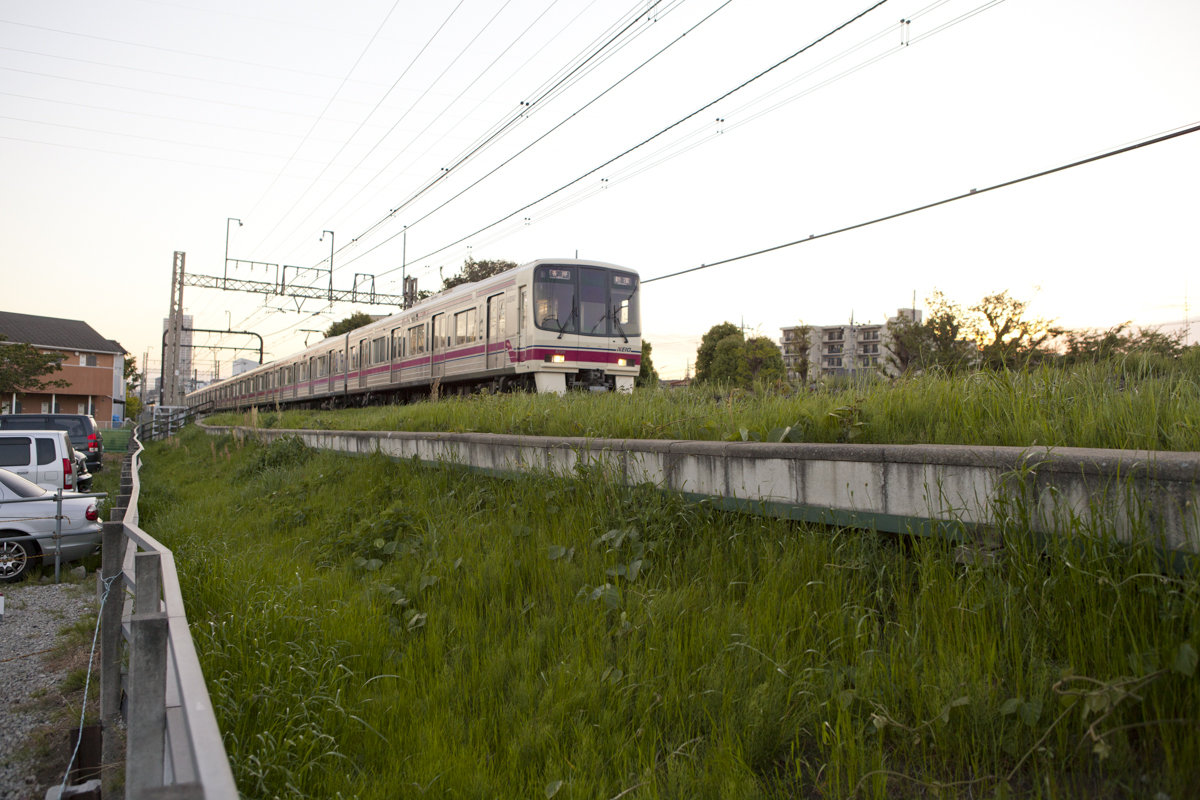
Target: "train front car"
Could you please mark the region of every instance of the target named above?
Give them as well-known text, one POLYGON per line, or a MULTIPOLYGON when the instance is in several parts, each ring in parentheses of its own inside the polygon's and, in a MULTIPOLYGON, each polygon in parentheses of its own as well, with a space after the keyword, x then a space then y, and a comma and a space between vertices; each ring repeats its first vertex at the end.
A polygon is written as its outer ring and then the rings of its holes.
MULTIPOLYGON (((532 268, 531 307, 533 325, 529 342, 520 342, 519 351, 525 364, 533 367, 537 391, 561 393, 568 389, 631 392, 640 369, 641 349, 641 324, 639 306, 639 276, 634 271, 607 263, 572 260, 536 261, 532 268)), ((524 312, 527 287, 520 287, 519 308, 524 312)))

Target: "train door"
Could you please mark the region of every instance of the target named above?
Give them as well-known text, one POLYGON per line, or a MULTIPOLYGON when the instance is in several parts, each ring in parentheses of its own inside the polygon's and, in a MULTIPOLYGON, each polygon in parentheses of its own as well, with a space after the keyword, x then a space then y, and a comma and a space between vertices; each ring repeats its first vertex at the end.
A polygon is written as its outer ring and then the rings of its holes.
POLYGON ((358 384, 358 388, 366 388, 368 384, 368 377, 369 373, 368 368, 371 353, 370 348, 370 339, 364 338, 359 342, 360 364, 358 384))
POLYGON ((517 351, 517 362, 524 362, 526 349, 529 345, 528 336, 528 294, 526 286, 521 286, 518 291, 518 304, 517 314, 518 318, 517 351))
POLYGON ((507 365, 508 360, 506 350, 507 337, 505 313, 505 297, 503 293, 487 298, 486 315, 486 352, 487 356, 485 368, 490 369, 499 369, 507 365))
POLYGON ((447 315, 443 313, 433 316, 432 327, 431 380, 443 378, 444 374, 446 351, 448 343, 447 338, 447 315))
POLYGON ((405 332, 401 327, 391 330, 389 383, 394 384, 399 384, 401 377, 401 364, 404 354, 405 332))

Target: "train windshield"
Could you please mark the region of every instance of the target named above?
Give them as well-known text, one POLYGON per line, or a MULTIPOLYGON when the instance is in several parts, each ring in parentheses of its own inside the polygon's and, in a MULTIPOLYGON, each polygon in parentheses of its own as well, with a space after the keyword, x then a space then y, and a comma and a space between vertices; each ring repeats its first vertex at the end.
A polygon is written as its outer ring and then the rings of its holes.
POLYGON ((539 267, 535 273, 534 292, 535 324, 540 328, 556 332, 597 336, 618 336, 626 339, 640 334, 640 320, 637 297, 639 280, 636 275, 597 267, 571 265, 539 267))

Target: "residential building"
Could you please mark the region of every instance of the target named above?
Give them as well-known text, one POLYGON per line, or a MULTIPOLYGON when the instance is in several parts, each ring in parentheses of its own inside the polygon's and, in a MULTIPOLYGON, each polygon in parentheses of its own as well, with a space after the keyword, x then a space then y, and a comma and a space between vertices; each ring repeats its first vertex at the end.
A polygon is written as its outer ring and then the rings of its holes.
POLYGON ((125 394, 124 363, 125 350, 119 343, 105 338, 85 322, 0 311, 0 334, 4 334, 9 342, 30 344, 42 352, 62 354, 63 358, 59 371, 45 376, 44 380, 67 380, 70 385, 65 388, 51 387, 39 392, 16 392, 0 399, 0 413, 56 413, 89 414, 95 417, 99 426, 106 429, 124 419, 125 394))
POLYGON ((820 326, 808 326, 807 336, 803 326, 782 327, 781 345, 788 380, 812 380, 819 377, 875 373, 893 374, 894 370, 887 357, 892 354, 888 347, 891 328, 902 318, 920 323, 923 313, 916 309, 898 309, 897 315, 880 324, 855 324, 820 326))

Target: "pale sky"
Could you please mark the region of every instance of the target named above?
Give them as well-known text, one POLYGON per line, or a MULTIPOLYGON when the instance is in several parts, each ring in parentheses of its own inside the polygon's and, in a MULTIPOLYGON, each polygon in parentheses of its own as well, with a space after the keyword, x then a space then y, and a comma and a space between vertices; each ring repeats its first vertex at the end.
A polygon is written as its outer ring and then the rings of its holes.
MULTIPOLYGON (((300 267, 328 267, 329 229, 336 233, 334 286, 349 289, 357 273, 376 275, 377 291, 399 294, 401 259, 432 290, 468 256, 524 261, 577 255, 637 269, 644 279, 780 244, 1018 177, 1200 122, 1200 3, 1190 0, 1057 2, 1053 0, 892 0, 620 160, 602 164, 715 100, 871 7, 872 1, 807 3, 772 0, 483 0, 319 2, 162 0, 6 0, 0 4, 1 310, 79 319, 156 365, 169 298, 172 252, 184 251, 192 274, 221 275, 229 216, 231 257, 300 267), (598 167, 568 190, 520 209, 598 167), (503 127, 501 132, 462 165, 460 158, 503 127)), ((1200 138, 1200 133, 880 225, 644 286, 643 325, 663 377, 681 377, 703 331, 728 319, 778 339, 780 326, 880 320, 937 288, 965 305, 1003 288, 1069 327, 1178 323, 1200 303, 1200 138)), ((249 329, 267 336, 268 359, 295 351, 307 334, 358 309, 381 314, 393 309, 295 300, 188 287, 184 302, 197 327, 249 329)), ((201 372, 218 360, 224 377, 237 352, 196 350, 201 372)), ((241 345, 245 338, 196 335, 197 344, 241 345)), ((262 268, 237 277, 264 280, 262 268)))

